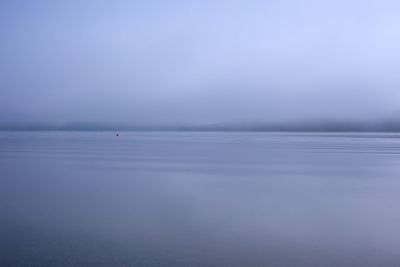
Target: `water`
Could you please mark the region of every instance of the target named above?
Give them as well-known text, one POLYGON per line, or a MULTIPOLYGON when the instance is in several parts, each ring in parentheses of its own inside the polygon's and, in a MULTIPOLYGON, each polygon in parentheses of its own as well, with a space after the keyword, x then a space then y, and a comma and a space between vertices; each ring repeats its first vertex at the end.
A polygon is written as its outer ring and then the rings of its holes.
POLYGON ((276 266, 400 266, 400 134, 304 134, 254 133, 132 133, 122 132, 118 138, 111 132, 4 132, 0 134, 0 266, 276 266))

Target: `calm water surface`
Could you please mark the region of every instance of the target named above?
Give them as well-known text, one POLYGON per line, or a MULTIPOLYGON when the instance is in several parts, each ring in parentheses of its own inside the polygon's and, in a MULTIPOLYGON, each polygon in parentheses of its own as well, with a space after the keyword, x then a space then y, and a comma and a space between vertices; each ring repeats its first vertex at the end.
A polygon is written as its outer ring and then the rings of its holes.
POLYGON ((0 266, 275 266, 355 266, 400 266, 400 134, 310 134, 248 133, 134 133, 122 132, 119 137, 109 132, 1 132, 0 137, 0 266))

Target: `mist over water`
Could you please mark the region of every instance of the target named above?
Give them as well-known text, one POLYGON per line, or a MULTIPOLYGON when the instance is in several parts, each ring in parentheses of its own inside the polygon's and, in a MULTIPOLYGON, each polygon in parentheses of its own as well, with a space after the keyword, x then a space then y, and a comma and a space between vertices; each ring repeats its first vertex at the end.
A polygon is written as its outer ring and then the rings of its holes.
POLYGON ((255 0, 169 1, 88 0, 48 1, 1 0, 0 5, 0 266, 146 266, 150 267, 171 266, 376 267, 400 267, 400 196, 400 89, 400 2, 392 0, 347 0, 325 1, 312 0, 262 1, 255 0))
POLYGON ((23 1, 0 1, 0 125, 18 123, 33 124, 97 123, 140 125, 286 122, 338 120, 342 121, 397 120, 400 113, 398 101, 400 81, 398 74, 400 58, 400 36, 398 32, 400 5, 397 1, 384 0, 318 1, 314 0, 264 1, 151 1, 71 1, 37 1, 30 3, 23 1))
POLYGON ((0 137, 0 265, 5 266, 301 266, 398 266, 400 259, 398 248, 400 244, 399 223, 400 219, 399 194, 400 135, 393 134, 203 133, 120 133, 119 138, 112 132, 1 132, 0 137))

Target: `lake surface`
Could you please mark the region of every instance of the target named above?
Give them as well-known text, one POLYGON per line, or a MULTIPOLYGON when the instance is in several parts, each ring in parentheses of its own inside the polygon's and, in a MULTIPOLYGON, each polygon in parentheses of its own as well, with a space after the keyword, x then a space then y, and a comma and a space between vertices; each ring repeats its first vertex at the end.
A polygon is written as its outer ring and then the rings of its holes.
POLYGON ((0 132, 0 266, 272 266, 276 267, 298 266, 302 267, 319 266, 400 266, 400 134, 375 134, 233 133, 146 133, 122 132, 118 138, 111 132, 0 132))

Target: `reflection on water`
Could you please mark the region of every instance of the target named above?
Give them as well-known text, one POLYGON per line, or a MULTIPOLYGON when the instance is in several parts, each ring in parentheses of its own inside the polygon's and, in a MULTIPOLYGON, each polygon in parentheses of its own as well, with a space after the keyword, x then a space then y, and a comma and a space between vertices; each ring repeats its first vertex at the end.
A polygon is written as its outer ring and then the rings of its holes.
POLYGON ((114 133, 80 132, 73 133, 51 132, 22 133, 4 132, 0 134, 0 266, 7 266, 364 266, 400 266, 400 134, 298 134, 258 133, 123 133, 117 138, 114 133))

